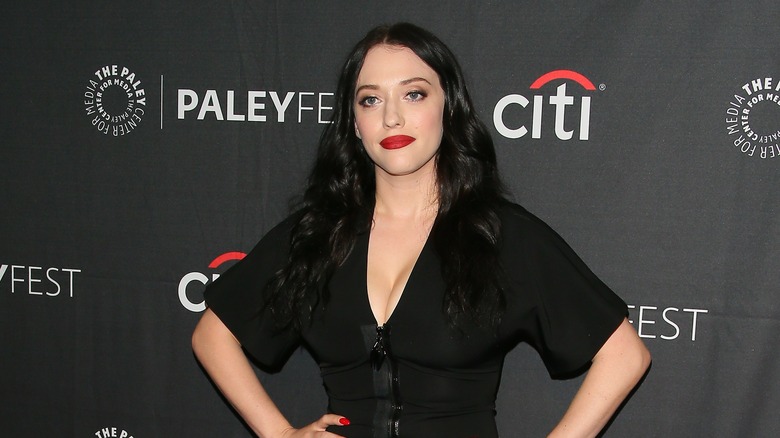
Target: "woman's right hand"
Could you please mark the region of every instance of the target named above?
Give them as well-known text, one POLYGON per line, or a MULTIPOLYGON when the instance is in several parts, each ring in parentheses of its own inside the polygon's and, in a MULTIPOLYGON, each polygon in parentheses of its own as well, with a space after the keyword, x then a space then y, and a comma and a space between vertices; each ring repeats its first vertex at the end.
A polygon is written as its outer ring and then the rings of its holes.
POLYGON ((327 414, 311 424, 300 429, 293 428, 278 409, 262 386, 244 353, 239 342, 217 316, 208 308, 202 316, 193 334, 192 341, 193 351, 213 381, 246 422, 255 434, 261 437, 280 438, 319 437, 336 438, 340 435, 327 432, 327 426, 350 424, 342 415, 327 414))
POLYGON ((344 426, 349 425, 349 420, 345 417, 334 414, 325 414, 314 422, 302 428, 298 429, 291 428, 284 431, 281 438, 343 438, 342 436, 326 431, 327 427, 332 425, 339 426, 344 426))

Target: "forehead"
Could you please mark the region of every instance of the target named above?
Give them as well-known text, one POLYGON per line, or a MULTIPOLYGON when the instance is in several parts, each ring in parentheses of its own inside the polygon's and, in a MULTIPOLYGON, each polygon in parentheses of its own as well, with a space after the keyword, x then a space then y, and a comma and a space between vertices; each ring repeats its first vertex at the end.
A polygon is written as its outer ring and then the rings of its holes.
POLYGON ((357 79, 357 87, 364 85, 391 86, 405 80, 418 77, 425 79, 434 85, 439 85, 438 74, 410 49, 402 46, 381 44, 371 48, 367 53, 357 79))

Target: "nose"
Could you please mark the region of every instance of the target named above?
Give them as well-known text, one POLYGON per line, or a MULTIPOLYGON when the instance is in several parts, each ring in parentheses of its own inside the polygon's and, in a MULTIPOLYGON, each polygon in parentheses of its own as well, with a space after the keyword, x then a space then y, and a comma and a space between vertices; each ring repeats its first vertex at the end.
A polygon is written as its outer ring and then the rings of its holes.
POLYGON ((401 109, 398 103, 395 102, 394 99, 390 99, 385 103, 384 108, 383 121, 386 128, 390 128, 399 127, 403 126, 404 121, 401 109))

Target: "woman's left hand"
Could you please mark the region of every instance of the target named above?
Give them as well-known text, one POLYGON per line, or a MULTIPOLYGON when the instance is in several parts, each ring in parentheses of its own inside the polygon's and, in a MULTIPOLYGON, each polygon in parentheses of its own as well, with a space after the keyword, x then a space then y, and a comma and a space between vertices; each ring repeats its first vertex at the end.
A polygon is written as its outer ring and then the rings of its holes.
POLYGON ((623 401, 644 375, 651 362, 650 353, 626 318, 593 358, 591 366, 582 384, 560 422, 548 437, 594 437, 600 432, 623 401))

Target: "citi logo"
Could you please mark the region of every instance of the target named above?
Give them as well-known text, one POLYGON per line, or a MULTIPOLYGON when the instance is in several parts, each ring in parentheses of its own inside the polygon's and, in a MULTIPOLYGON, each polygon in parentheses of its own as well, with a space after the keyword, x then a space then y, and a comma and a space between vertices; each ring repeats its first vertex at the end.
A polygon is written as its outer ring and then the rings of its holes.
POLYGON ((549 120, 549 116, 543 116, 548 111, 554 111, 554 135, 561 140, 571 140, 577 132, 577 138, 584 141, 589 139, 591 104, 591 95, 584 95, 581 91, 568 94, 571 90, 567 89, 567 85, 573 84, 577 90, 582 89, 586 92, 591 92, 597 90, 592 82, 580 73, 570 70, 555 70, 542 75, 531 84, 530 90, 539 90, 538 94, 533 95, 531 100, 520 94, 510 94, 503 97, 496 103, 493 114, 493 123, 498 133, 507 138, 514 139, 520 138, 529 133, 526 108, 531 106, 530 134, 532 139, 541 139, 544 131, 543 126, 543 120, 549 120), (546 95, 541 91, 548 83, 561 80, 566 81, 558 85, 554 95, 546 95), (517 104, 522 108, 511 109, 517 104))
MULTIPOLYGON (((199 288, 202 295, 203 287, 218 279, 220 274, 215 272, 210 275, 199 272, 191 272, 184 275, 180 281, 178 287, 178 296, 181 303, 186 309, 192 312, 202 312, 207 308, 201 294, 199 299, 195 301, 190 297, 194 294, 192 283, 197 283, 203 286, 199 288)), ((247 255, 242 252, 227 252, 217 257, 208 264, 208 269, 216 269, 227 262, 241 260, 247 255)))

